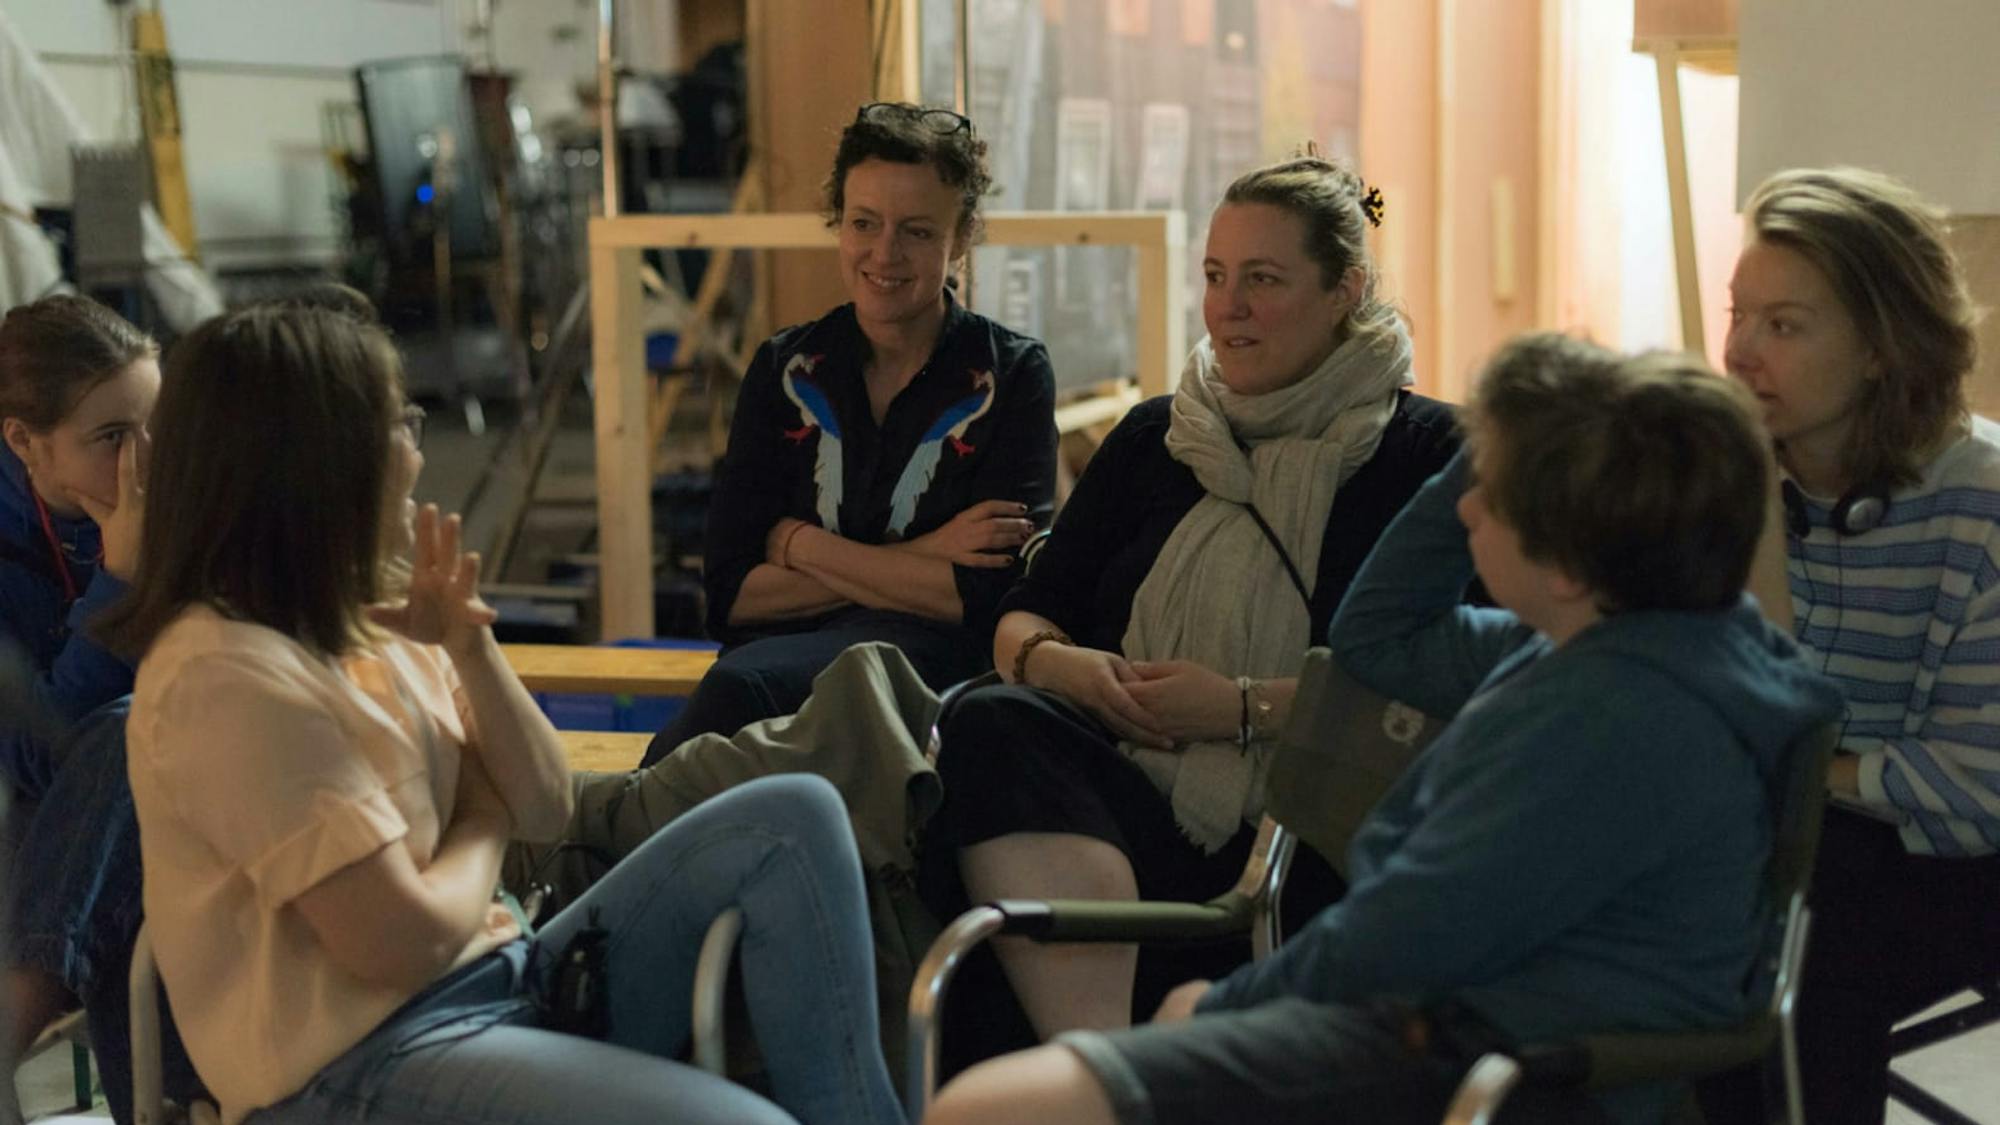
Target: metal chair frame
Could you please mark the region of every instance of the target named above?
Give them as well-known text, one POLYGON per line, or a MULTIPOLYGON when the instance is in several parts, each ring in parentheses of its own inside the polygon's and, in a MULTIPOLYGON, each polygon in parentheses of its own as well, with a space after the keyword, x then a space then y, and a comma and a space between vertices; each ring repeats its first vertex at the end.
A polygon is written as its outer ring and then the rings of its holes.
POLYGON ((1305 796, 1310 785, 1280 786, 1280 777, 1300 780, 1360 763, 1365 769, 1347 778, 1351 789, 1379 793, 1394 777, 1385 763, 1411 760, 1442 724, 1400 703, 1382 698, 1345 676, 1322 647, 1307 654, 1291 714, 1275 751, 1268 808, 1243 871, 1231 889, 1205 903, 1002 900, 978 906, 949 923, 918 967, 910 994, 905 1109, 911 1120, 922 1119, 937 1085, 940 1023, 946 990, 965 956, 994 935, 1007 934, 1043 941, 1161 944, 1199 942, 1249 935, 1254 959, 1266 958, 1282 939, 1281 897, 1286 876, 1301 839, 1335 861, 1372 797, 1350 794, 1343 821, 1325 822, 1325 811, 1305 796), (1346 743, 1330 748, 1324 743, 1335 726, 1346 743))

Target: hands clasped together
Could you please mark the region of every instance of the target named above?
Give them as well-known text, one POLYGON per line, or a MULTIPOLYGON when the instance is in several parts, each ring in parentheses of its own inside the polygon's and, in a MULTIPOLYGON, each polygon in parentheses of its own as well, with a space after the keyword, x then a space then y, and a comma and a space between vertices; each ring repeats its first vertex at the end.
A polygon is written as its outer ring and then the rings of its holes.
POLYGON ((1107 651, 1051 641, 1036 647, 1027 665, 1025 683, 1059 694, 1089 711, 1121 738, 1143 745, 1166 749, 1192 742, 1236 738, 1240 728, 1242 698, 1235 680, 1190 661, 1136 662, 1107 651))

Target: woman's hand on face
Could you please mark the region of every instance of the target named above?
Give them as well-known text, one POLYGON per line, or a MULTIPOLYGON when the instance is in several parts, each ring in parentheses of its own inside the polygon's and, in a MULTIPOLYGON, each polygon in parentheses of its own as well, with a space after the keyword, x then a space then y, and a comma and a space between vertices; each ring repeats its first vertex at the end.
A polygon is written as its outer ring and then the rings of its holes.
POLYGON ((1016 551, 1032 537, 1035 531, 1032 522, 1026 518, 1028 506, 1014 501, 990 500, 973 504, 936 529, 907 542, 906 549, 967 567, 1000 568, 1010 565, 1016 551))
POLYGON ((1126 688, 1132 698, 1158 720, 1158 730, 1176 742, 1208 741, 1238 738, 1242 716, 1242 694, 1235 680, 1190 661, 1134 662, 1131 666, 1139 681, 1126 688))
POLYGON ((121 580, 130 582, 135 574, 143 536, 144 491, 141 482, 141 465, 150 448, 150 439, 140 430, 127 434, 121 442, 118 456, 117 495, 114 506, 108 506, 99 500, 81 492, 72 492, 73 499, 97 525, 100 531, 105 569, 121 580))
POLYGON ((1172 743, 1153 714, 1130 694, 1129 688, 1140 681, 1136 672, 1123 657, 1105 651, 1050 641, 1037 646, 1031 653, 1027 668, 1027 684, 1055 693, 1088 710, 1122 739, 1166 750, 1172 743))
POLYGON ((499 615, 478 594, 480 556, 461 551, 461 520, 457 514, 442 519, 436 504, 425 504, 416 518, 414 555, 407 600, 400 606, 370 606, 367 613, 372 621, 418 643, 438 644, 454 655, 469 651, 499 615))

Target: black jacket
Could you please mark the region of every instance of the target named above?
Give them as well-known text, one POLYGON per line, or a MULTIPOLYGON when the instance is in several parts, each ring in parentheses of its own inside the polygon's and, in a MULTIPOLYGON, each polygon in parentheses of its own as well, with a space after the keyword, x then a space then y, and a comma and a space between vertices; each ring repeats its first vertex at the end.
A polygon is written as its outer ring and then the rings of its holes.
MULTIPOLYGON (((710 635, 733 643, 760 634, 811 630, 819 620, 774 623, 747 630, 727 623, 744 578, 764 559, 766 534, 782 517, 800 518, 862 543, 877 545, 923 536, 980 500, 1003 499, 1025 503, 1038 527, 1046 525, 1052 511, 1055 474, 1054 377, 1045 346, 950 302, 936 348, 926 366, 890 404, 880 427, 873 418, 862 373, 870 349, 848 304, 815 321, 785 329, 760 346, 741 387, 727 451, 717 478, 708 517, 704 565, 710 635)), ((964 607, 964 626, 975 639, 990 633, 994 607, 1018 575, 1018 566, 989 569, 955 567, 956 586, 964 607)))
MULTIPOLYGON (((1171 396, 1161 396, 1136 405, 1104 441, 1074 488, 1032 570, 1001 602, 998 613, 1027 610, 1053 621, 1082 645, 1120 653, 1134 597, 1172 531, 1206 493, 1190 469, 1171 457, 1165 446, 1171 396)), ((1311 591, 1311 638, 1320 644, 1341 598, 1383 530, 1424 483, 1447 464, 1461 443, 1450 406, 1403 391, 1376 453, 1339 490, 1329 512, 1316 575, 1305 576, 1311 591)), ((1288 583, 1275 590, 1242 591, 1241 596, 1296 598, 1288 583)))

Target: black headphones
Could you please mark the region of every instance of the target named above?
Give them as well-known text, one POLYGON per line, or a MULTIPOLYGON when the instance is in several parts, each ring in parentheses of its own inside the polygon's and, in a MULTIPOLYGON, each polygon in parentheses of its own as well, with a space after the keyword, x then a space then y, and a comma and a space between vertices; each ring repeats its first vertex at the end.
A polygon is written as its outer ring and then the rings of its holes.
MULTIPOLYGON (((1886 485, 1876 482, 1866 482, 1851 489, 1841 496, 1832 509, 1830 519, 1831 526, 1840 536, 1847 537, 1862 534, 1880 526, 1886 515, 1889 502, 1889 491, 1886 485)), ((1781 481, 1781 494, 1786 514, 1787 529, 1793 537, 1802 539, 1808 534, 1810 527, 1804 494, 1792 480, 1781 481)))

